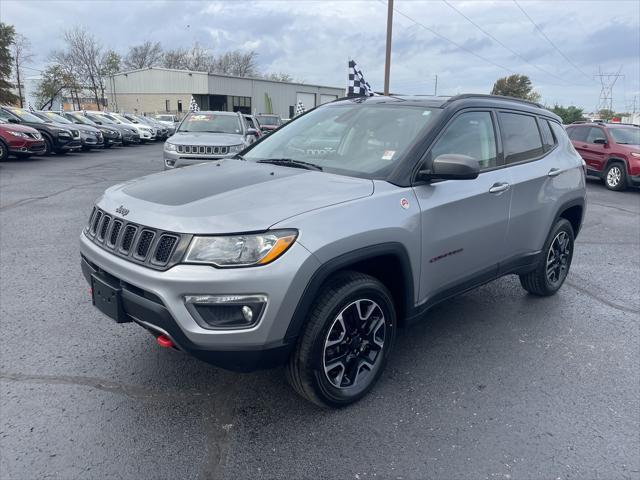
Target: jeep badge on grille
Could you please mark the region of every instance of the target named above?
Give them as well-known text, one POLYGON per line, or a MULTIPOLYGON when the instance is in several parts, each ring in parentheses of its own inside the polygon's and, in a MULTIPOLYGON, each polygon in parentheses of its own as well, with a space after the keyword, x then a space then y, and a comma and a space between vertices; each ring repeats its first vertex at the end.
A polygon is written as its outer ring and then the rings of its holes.
POLYGON ((120 205, 115 211, 115 212, 120 214, 124 217, 125 216, 129 213, 129 209, 126 208, 122 205, 120 205))

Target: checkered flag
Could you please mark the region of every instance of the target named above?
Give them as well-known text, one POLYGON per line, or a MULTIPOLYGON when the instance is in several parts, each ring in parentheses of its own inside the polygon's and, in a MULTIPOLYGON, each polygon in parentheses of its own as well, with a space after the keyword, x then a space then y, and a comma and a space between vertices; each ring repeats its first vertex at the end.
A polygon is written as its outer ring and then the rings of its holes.
POLYGON ((295 112, 296 116, 301 114, 305 112, 305 108, 301 100, 297 102, 295 112))
POLYGON ((29 101, 28 104, 28 110, 31 112, 35 112, 35 110, 31 103, 29 101))
POLYGON ((369 83, 365 81, 362 71, 357 65, 354 60, 350 60, 348 66, 348 84, 347 95, 348 97, 363 96, 373 96, 374 93, 369 83))
POLYGON ((191 98, 189 107, 189 111, 192 112, 199 112, 200 110, 198 105, 196 101, 192 95, 191 98))

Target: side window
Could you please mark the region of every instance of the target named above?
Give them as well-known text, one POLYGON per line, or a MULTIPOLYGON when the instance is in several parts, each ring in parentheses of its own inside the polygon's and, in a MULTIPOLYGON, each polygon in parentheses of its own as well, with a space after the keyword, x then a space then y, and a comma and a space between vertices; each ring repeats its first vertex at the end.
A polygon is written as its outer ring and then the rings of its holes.
POLYGON ((500 123, 505 159, 506 164, 529 160, 541 156, 544 152, 539 130, 538 129, 535 117, 529 115, 512 113, 501 112, 498 114, 500 123))
POLYGON ((569 136, 572 140, 585 142, 588 131, 590 127, 579 126, 577 127, 572 127, 569 131, 569 136))
POLYGON ((550 125, 546 119, 538 118, 538 122, 542 136, 544 150, 547 152, 551 150, 555 145, 554 138, 552 134, 550 125))
POLYGON ((606 140, 606 137, 603 130, 601 128, 597 127, 590 127, 586 140, 587 143, 597 143, 594 141, 599 140, 606 140))
POLYGON ((440 155, 447 154, 460 154, 469 156, 479 161, 481 170, 497 166, 497 154, 494 129, 490 112, 468 112, 460 115, 451 122, 431 150, 431 158, 434 159, 440 155))
POLYGON ((555 140, 556 144, 560 142, 560 139, 566 137, 567 133, 568 133, 562 126, 555 122, 548 122, 552 130, 555 140))

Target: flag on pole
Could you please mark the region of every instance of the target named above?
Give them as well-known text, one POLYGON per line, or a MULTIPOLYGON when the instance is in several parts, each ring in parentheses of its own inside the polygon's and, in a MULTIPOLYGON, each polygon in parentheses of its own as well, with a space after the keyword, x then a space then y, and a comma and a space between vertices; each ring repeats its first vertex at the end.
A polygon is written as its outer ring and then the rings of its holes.
POLYGON ((347 95, 348 97, 363 96, 373 96, 374 93, 369 83, 365 81, 362 71, 357 65, 354 60, 350 60, 348 64, 348 82, 347 95))
POLYGON ((305 112, 305 108, 301 100, 300 102, 300 99, 296 105, 295 113, 296 115, 297 116, 305 112))
POLYGON ((199 112, 200 110, 198 105, 196 101, 192 95, 191 98, 189 107, 189 111, 192 112, 199 112))
POLYGON ((28 110, 31 112, 35 112, 35 110, 31 103, 29 101, 28 104, 28 110))

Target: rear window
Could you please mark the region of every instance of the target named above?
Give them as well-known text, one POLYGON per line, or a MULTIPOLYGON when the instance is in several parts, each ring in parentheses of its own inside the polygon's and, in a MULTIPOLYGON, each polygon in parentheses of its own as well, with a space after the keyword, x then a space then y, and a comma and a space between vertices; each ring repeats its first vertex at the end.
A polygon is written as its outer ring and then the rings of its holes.
POLYGON ((515 163, 533 159, 542 155, 544 151, 540 134, 535 117, 529 115, 500 112, 499 115, 500 125, 506 164, 515 163))

